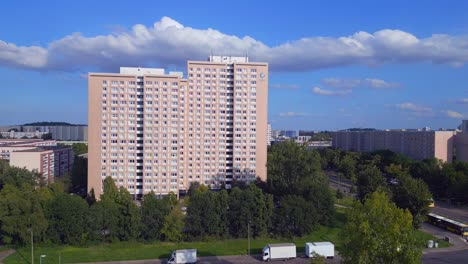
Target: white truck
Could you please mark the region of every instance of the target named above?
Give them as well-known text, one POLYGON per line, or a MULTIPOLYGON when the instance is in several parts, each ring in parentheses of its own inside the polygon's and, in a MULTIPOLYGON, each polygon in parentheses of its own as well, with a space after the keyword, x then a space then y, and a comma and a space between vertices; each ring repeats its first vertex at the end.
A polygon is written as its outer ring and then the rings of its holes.
POLYGON ((279 244, 270 244, 265 246, 262 251, 262 255, 263 261, 280 260, 284 260, 296 258, 296 245, 293 243, 281 243, 279 244))
POLYGON ((177 250, 173 251, 173 252, 167 263, 168 264, 183 264, 196 263, 197 261, 197 250, 195 249, 183 249, 181 250, 177 250))
POLYGON ((310 258, 321 256, 328 258, 333 258, 334 256, 334 244, 330 242, 313 242, 311 243, 309 242, 305 244, 305 255, 310 258))

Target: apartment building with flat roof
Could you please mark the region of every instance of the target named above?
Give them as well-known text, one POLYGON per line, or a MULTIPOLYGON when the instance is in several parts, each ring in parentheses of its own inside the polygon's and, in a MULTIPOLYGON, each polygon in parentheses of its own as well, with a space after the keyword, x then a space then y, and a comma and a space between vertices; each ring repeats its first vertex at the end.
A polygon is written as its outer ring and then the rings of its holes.
POLYGON ((452 162, 454 139, 454 131, 438 131, 416 130, 376 130, 374 131, 339 131, 333 133, 333 137, 332 144, 334 148, 342 149, 346 151, 367 152, 371 152, 377 150, 390 150, 396 153, 403 154, 411 158, 419 160, 430 158, 436 158, 446 162, 452 162))
POLYGON ((52 147, 38 147, 30 149, 17 150, 10 153, 10 157, 9 162, 11 166, 25 168, 31 171, 35 170, 39 173, 49 182, 54 182, 57 177, 62 177, 66 175, 70 175, 72 169, 74 158, 73 150, 69 147, 52 147))
POLYGON ((266 180, 267 132, 268 63, 248 62, 247 57, 211 56, 208 61, 187 61, 187 78, 180 72, 165 73, 164 69, 144 68, 121 68, 119 73, 89 73, 88 78, 89 101, 88 122, 88 191, 93 187, 98 198, 102 191, 102 182, 105 177, 111 176, 118 186, 123 186, 137 198, 151 191, 163 195, 173 192, 177 194, 185 192, 192 182, 199 182, 213 188, 218 188, 224 185, 229 186, 233 180, 251 181, 258 177, 266 180))
POLYGON ((86 125, 63 125, 57 126, 53 125, 43 126, 30 126, 18 125, 16 126, 0 126, 0 133, 3 137, 16 138, 21 138, 26 137, 31 138, 35 137, 40 138, 44 135, 50 133, 52 139, 56 140, 71 141, 87 141, 88 129, 86 125))
POLYGON ((12 152, 26 150, 35 149, 39 147, 45 147, 56 146, 57 142, 54 140, 31 139, 0 139, 0 158, 8 161, 10 160, 10 156, 12 152))

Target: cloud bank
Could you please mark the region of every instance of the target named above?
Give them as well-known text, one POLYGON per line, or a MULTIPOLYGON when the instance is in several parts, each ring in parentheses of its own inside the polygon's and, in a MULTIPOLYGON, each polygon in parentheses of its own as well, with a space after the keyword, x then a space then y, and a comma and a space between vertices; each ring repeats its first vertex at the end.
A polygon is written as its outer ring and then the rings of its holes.
POLYGON ((367 87, 377 89, 396 88, 402 86, 398 83, 390 82, 380 79, 373 78, 355 79, 330 78, 326 78, 321 80, 322 83, 330 87, 339 88, 343 88, 348 89, 360 87, 367 87))
POLYGON ((0 40, 0 66, 43 71, 76 71, 83 68, 112 69, 121 66, 163 66, 174 65, 183 67, 189 59, 196 60, 205 59, 209 53, 240 55, 248 53, 252 61, 267 61, 272 71, 306 71, 351 65, 379 65, 389 63, 418 63, 427 62, 437 64, 448 64, 454 66, 461 66, 468 62, 468 35, 456 36, 437 34, 424 38, 419 38, 410 33, 393 29, 384 29, 371 33, 360 31, 351 35, 336 38, 320 36, 306 37, 274 46, 270 46, 249 36, 240 37, 226 34, 214 29, 197 29, 185 26, 169 17, 164 17, 150 27, 140 24, 134 25, 131 30, 112 34, 87 37, 78 32, 49 43, 45 46, 20 46, 0 40))
POLYGON ((312 90, 312 92, 319 95, 328 96, 340 96, 349 94, 353 91, 349 90, 329 90, 318 87, 313 87, 312 90))
POLYGON ((311 114, 300 112, 295 112, 289 111, 291 112, 283 112, 279 113, 279 116, 282 117, 301 117, 308 116, 311 114))
POLYGON ((452 110, 446 110, 441 112, 444 114, 446 115, 444 116, 451 118, 460 119, 464 118, 463 114, 460 113, 452 110))
POLYGON ((407 102, 408 103, 396 104, 395 106, 396 108, 407 111, 414 112, 422 113, 425 112, 427 113, 432 112, 432 108, 423 106, 417 105, 416 104, 407 102))

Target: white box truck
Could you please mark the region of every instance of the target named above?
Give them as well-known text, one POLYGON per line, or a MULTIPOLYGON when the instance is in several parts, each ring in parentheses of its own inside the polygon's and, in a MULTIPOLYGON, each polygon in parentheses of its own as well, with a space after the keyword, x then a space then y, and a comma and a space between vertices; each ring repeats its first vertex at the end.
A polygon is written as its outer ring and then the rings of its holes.
POLYGON ((313 243, 308 242, 305 246, 305 255, 310 258, 315 257, 319 255, 328 258, 333 258, 334 256, 334 244, 330 242, 311 242, 313 243))
POLYGON ((197 250, 195 249, 184 249, 180 250, 175 250, 172 254, 167 263, 170 264, 183 264, 196 263, 197 259, 197 250))
POLYGON ((282 243, 280 244, 270 244, 265 246, 262 251, 262 255, 263 261, 280 260, 284 260, 296 258, 296 245, 293 243, 282 243))

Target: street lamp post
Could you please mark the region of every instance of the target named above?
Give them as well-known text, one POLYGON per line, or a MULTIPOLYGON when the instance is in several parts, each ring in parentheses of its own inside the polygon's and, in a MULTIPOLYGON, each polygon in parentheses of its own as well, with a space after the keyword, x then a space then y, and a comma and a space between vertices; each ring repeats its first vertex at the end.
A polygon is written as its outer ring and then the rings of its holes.
POLYGON ((33 230, 31 226, 30 230, 31 236, 31 264, 34 264, 34 246, 33 242, 34 244, 33 239, 33 230))
POLYGON ((248 254, 250 257, 250 226, 251 222, 249 219, 248 224, 248 254))
POLYGON ((40 255, 40 264, 42 264, 42 258, 45 258, 47 256, 45 255, 40 255))

